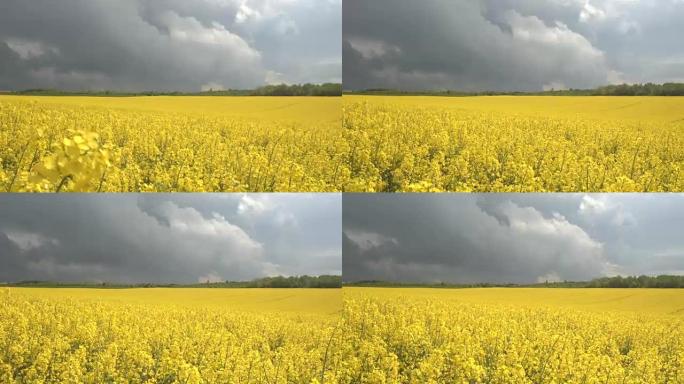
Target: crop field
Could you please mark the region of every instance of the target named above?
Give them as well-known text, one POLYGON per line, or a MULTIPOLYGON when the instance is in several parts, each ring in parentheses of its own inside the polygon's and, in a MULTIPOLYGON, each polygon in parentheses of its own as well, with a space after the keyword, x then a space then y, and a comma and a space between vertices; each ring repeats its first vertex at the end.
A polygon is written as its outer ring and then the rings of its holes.
POLYGON ((342 308, 341 289, 230 289, 208 288, 131 289, 1 288, 0 293, 0 382, 5 383, 252 383, 302 383, 337 382, 336 373, 341 363, 339 351, 340 338, 339 325, 342 308))
POLYGON ((496 289, 344 288, 345 348, 351 348, 347 360, 348 374, 363 383, 663 383, 684 383, 684 290, 616 289, 506 288, 496 289))
POLYGON ((195 288, 99 289, 59 288, 0 288, 0 383, 43 382, 260 383, 680 383, 684 378, 684 291, 663 289, 594 289, 492 288, 488 289, 352 288, 336 289, 241 289, 195 288))
POLYGON ((349 171, 342 166, 347 152, 342 142, 341 125, 341 97, 102 97, 42 97, 0 96, 0 191, 110 191, 114 192, 217 191, 337 191, 348 181, 349 171))
POLYGON ((684 191, 684 97, 610 97, 550 96, 441 97, 420 96, 343 96, 345 141, 351 146, 347 164, 352 176, 347 189, 373 191, 556 192, 589 192, 618 191, 627 192, 684 191))

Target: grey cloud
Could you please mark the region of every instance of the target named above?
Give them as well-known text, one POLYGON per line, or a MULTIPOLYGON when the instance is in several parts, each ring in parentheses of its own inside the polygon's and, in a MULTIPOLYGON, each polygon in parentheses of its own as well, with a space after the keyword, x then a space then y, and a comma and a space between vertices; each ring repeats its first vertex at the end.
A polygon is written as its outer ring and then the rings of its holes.
POLYGON ((442 281, 465 283, 486 282, 504 282, 525 283, 549 280, 584 280, 606 275, 680 273, 684 270, 684 243, 677 231, 684 223, 684 195, 617 194, 597 195, 567 194, 459 194, 355 195, 343 196, 343 267, 345 280, 442 281))
POLYGON ((30 279, 72 281, 161 282, 196 282, 205 278, 239 280, 277 274, 287 275, 341 273, 340 217, 341 213, 340 196, 334 194, 311 197, 292 195, 191 194, 113 195, 78 194, 70 195, 6 195, 0 197, 0 281, 14 281, 30 279), (244 198, 252 198, 255 202, 268 201, 257 217, 238 212, 238 207, 244 198))
POLYGON ((340 1, 298 2, 269 0, 227 1, 202 0, 182 1, 129 0, 113 2, 106 0, 68 0, 57 2, 45 0, 30 1, 8 0, 0 4, 0 83, 0 89, 17 89, 34 88, 144 90, 185 90, 194 91, 209 87, 244 88, 259 86, 271 81, 298 82, 341 81, 341 53, 339 49, 341 16, 340 1), (304 17, 316 12, 317 18, 304 17))
POLYGON ((684 3, 678 0, 653 1, 567 0, 534 1, 530 0, 498 0, 458 1, 434 0, 417 2, 408 0, 378 1, 346 0, 343 12, 343 75, 345 89, 382 88, 414 89, 455 89, 467 91, 497 90, 514 91, 540 90, 552 87, 586 88, 618 82, 654 82, 681 81, 684 77, 684 50, 677 40, 684 30, 679 20, 684 16, 684 3))

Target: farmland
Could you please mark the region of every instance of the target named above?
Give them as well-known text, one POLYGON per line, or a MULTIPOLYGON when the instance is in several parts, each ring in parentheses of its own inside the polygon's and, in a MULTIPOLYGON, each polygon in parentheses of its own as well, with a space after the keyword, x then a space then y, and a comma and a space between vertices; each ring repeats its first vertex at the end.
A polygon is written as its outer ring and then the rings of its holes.
POLYGON ((288 192, 364 191, 369 192, 431 192, 448 191, 477 192, 659 192, 684 191, 684 97, 574 97, 502 96, 492 97, 346 96, 342 98, 294 97, 223 97, 217 96, 83 97, 0 96, 0 189, 4 191, 197 192, 288 192))
POLYGON ((679 383, 684 377, 684 292, 672 289, 593 289, 527 288, 438 289, 424 288, 347 288, 341 289, 288 289, 150 288, 131 289, 59 288, 3 288, 0 293, 0 379, 4 382, 110 382, 369 383, 438 383, 445 382, 534 383, 573 382, 630 383, 679 383))
POLYGON ((0 383, 44 382, 72 382, 95 383, 105 382, 190 383, 218 382, 235 383, 290 383, 335 382, 335 371, 340 363, 338 348, 340 333, 335 331, 339 322, 342 303, 340 289, 241 289, 163 288, 135 289, 1 288, 0 293, 0 383))
POLYGON ((338 191, 348 175, 342 164, 346 153, 341 137, 341 97, 179 97, 164 96, 148 97, 74 97, 0 96, 0 190, 50 192, 78 191, 123 192, 212 191, 217 192, 268 191, 338 191))
POLYGON ((482 97, 380 96, 343 96, 345 139, 351 146, 347 164, 352 175, 347 188, 362 191, 389 191, 535 192, 631 192, 684 191, 684 97, 592 97, 506 96, 482 97))
POLYGON ((684 296, 682 290, 519 288, 454 289, 386 288, 344 288, 346 345, 354 354, 346 360, 352 375, 360 382, 431 383, 451 382, 468 383, 677 383, 684 382, 684 296))

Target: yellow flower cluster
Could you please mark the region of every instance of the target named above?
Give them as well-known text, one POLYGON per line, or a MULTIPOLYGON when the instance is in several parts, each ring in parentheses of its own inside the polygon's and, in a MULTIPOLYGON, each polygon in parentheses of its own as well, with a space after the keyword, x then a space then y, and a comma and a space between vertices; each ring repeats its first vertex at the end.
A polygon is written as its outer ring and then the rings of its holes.
POLYGON ((29 178, 29 182, 24 185, 29 190, 44 191, 54 189, 57 193, 68 184, 73 191, 88 191, 93 180, 100 180, 97 190, 101 191, 102 183, 106 177, 106 171, 111 164, 107 147, 99 145, 99 137, 97 133, 81 131, 75 132, 70 131, 70 137, 65 138, 61 141, 52 145, 53 153, 45 156, 33 169, 34 173, 29 178))
POLYGON ((341 165, 348 149, 341 140, 340 121, 328 117, 316 125, 302 123, 284 118, 280 122, 269 119, 214 114, 126 109, 113 107, 91 106, 83 107, 6 99, 0 101, 0 191, 99 191, 103 192, 230 191, 338 191, 350 173, 341 165))
MULTIPOLYGON (((495 105, 492 110, 486 110, 487 103, 496 103, 501 99, 465 98, 463 108, 459 108, 460 98, 344 97, 344 139, 351 147, 346 161, 352 175, 347 189, 374 191, 438 192, 444 191, 481 192, 501 192, 656 191, 684 191, 684 121, 665 120, 600 118, 600 111, 582 115, 580 110, 552 114, 552 108, 573 102, 586 102, 586 98, 562 99, 546 98, 557 103, 548 105, 548 112, 520 113, 495 105)), ((615 109, 620 97, 606 101, 595 99, 601 105, 615 109)), ((513 101, 526 100, 535 104, 535 98, 521 97, 513 101)), ((653 97, 651 103, 667 103, 653 97)))
POLYGON ((351 354, 344 360, 350 383, 516 383, 603 383, 607 384, 684 383, 684 325, 677 316, 639 314, 624 312, 593 312, 554 307, 472 303, 419 296, 394 296, 355 293, 348 296, 345 291, 345 346, 351 354))
POLYGON ((195 307, 169 304, 146 304, 68 297, 40 297, 16 292, 12 289, 5 289, 0 292, 0 382, 5 384, 24 383, 268 383, 335 383, 340 361, 338 346, 340 342, 339 317, 315 314, 267 313, 233 310, 228 305, 195 307))

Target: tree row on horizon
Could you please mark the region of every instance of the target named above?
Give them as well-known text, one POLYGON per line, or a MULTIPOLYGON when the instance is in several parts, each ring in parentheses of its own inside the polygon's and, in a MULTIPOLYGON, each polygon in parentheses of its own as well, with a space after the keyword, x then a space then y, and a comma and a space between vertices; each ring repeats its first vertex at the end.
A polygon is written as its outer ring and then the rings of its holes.
POLYGON ((6 93, 16 95, 45 96, 101 96, 105 97, 128 96, 340 96, 342 93, 342 84, 338 83, 328 83, 318 84, 306 83, 304 84, 283 84, 262 86, 254 89, 211 89, 199 92, 163 91, 152 91, 130 92, 106 90, 85 91, 67 91, 55 89, 30 89, 8 92, 6 93))
POLYGON ((648 83, 642 84, 630 84, 608 85, 590 89, 553 89, 545 91, 531 91, 527 92, 519 91, 490 91, 470 92, 454 90, 440 90, 412 91, 384 88, 372 88, 355 91, 343 91, 347 94, 378 95, 423 95, 446 96, 485 96, 508 95, 528 95, 533 96, 538 95, 561 96, 684 96, 684 83, 666 83, 662 84, 648 83))
POLYGON ((445 282, 428 283, 414 282, 405 282, 374 280, 369 280, 344 282, 344 286, 370 287, 424 287, 467 288, 508 287, 532 287, 565 288, 684 288, 684 275, 663 275, 653 276, 641 275, 639 276, 624 276, 603 277, 594 279, 587 281, 573 281, 551 282, 547 281, 538 283, 525 284, 507 283, 493 283, 487 282, 468 284, 464 284, 445 282))
POLYGON ((316 276, 304 275, 300 276, 276 276, 259 278, 246 281, 207 281, 191 284, 163 283, 127 283, 105 282, 61 282, 37 280, 25 280, 17 282, 3 284, 4 286, 17 287, 43 287, 47 288, 58 287, 86 287, 109 288, 151 288, 174 287, 200 287, 223 288, 341 288, 341 275, 320 275, 316 276))

